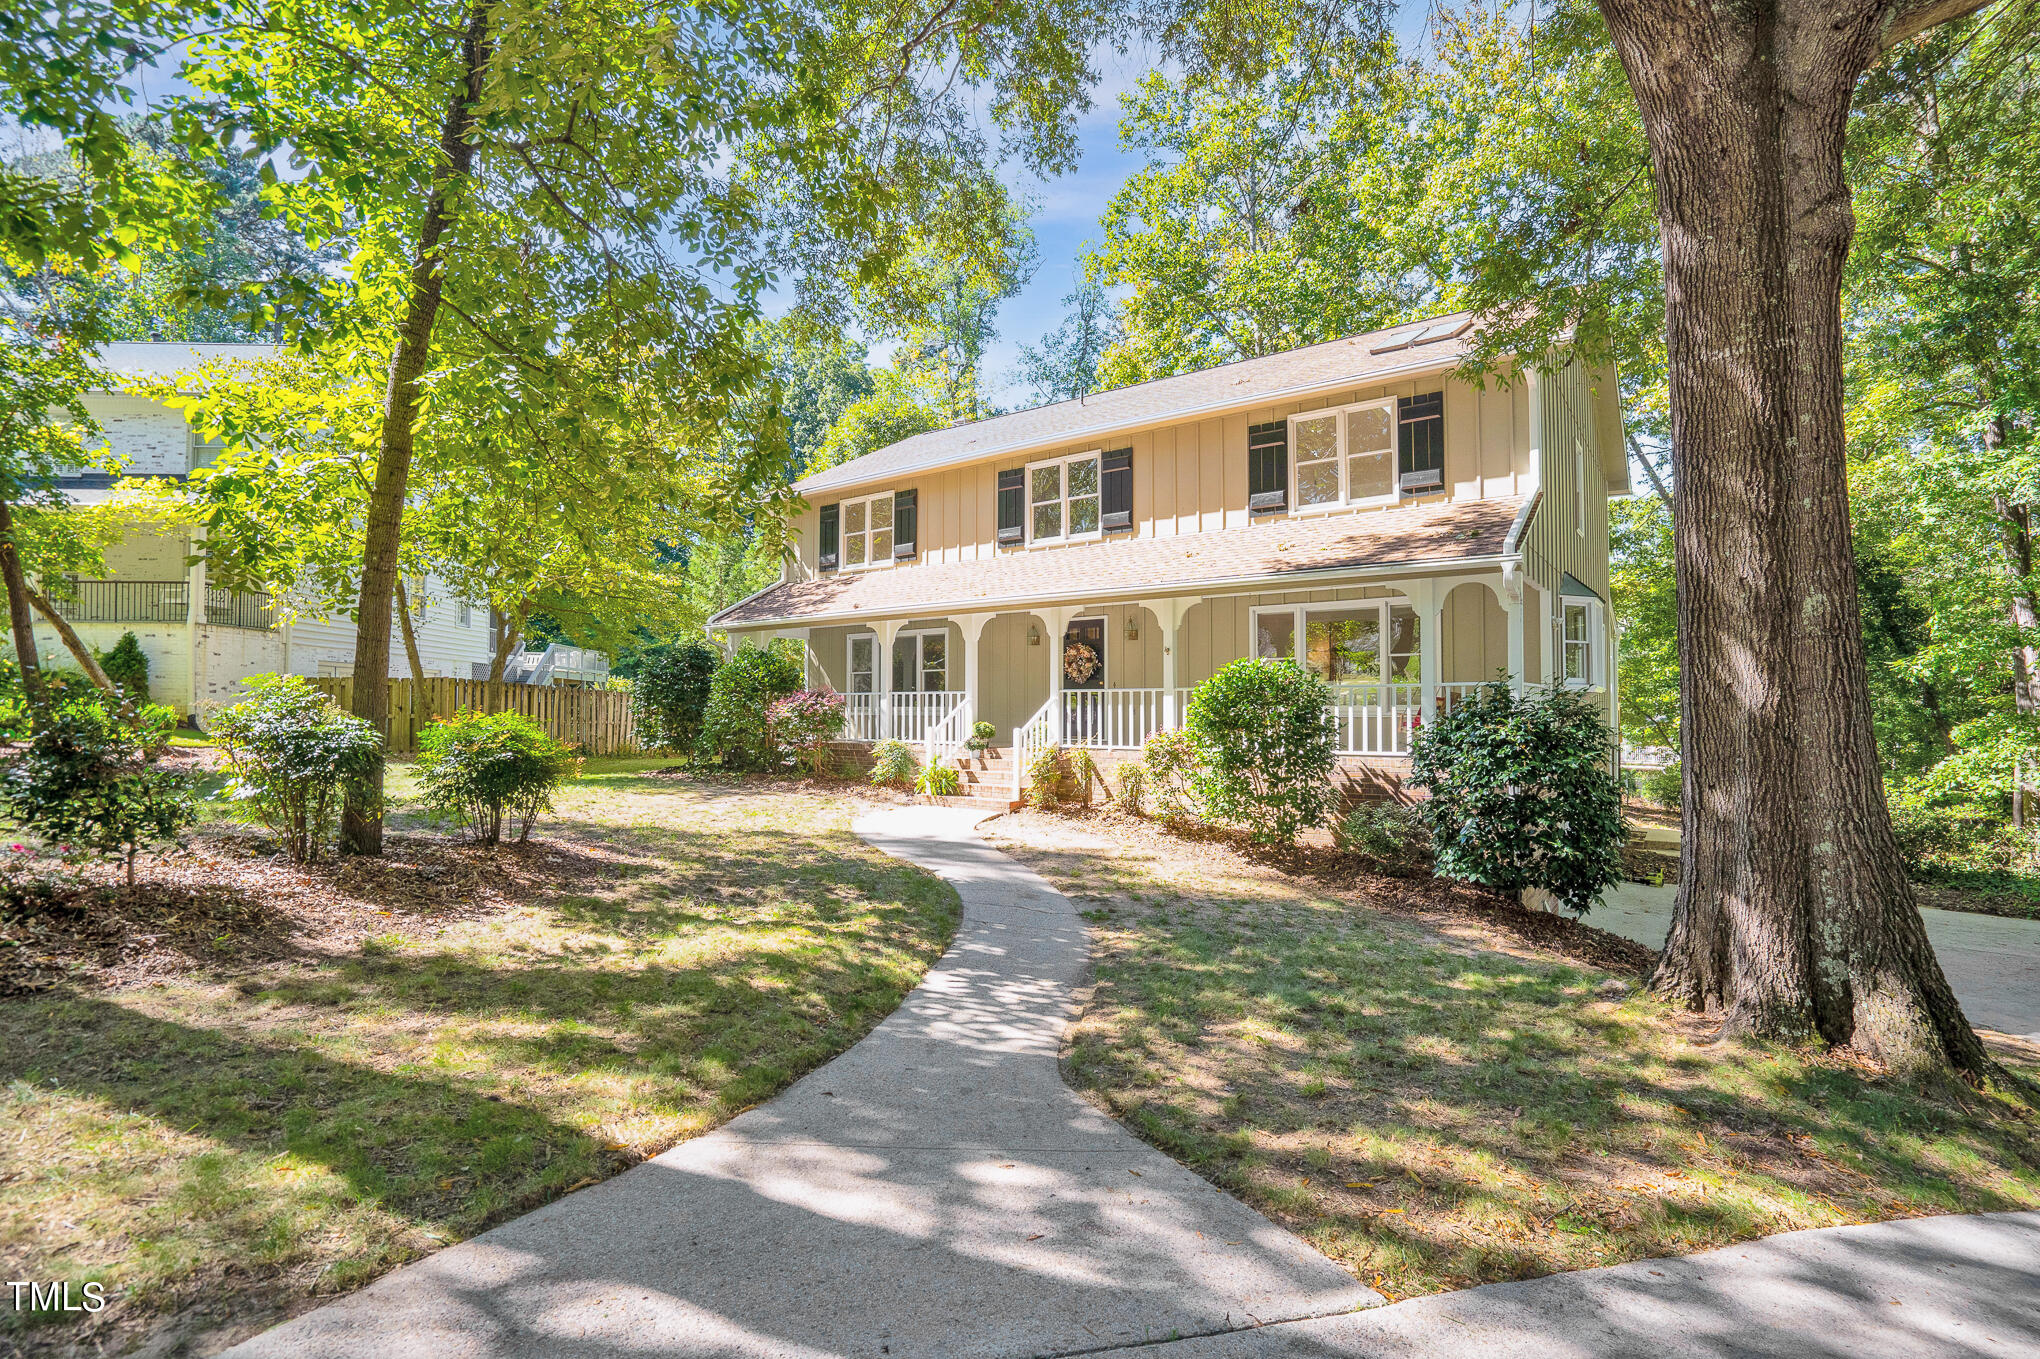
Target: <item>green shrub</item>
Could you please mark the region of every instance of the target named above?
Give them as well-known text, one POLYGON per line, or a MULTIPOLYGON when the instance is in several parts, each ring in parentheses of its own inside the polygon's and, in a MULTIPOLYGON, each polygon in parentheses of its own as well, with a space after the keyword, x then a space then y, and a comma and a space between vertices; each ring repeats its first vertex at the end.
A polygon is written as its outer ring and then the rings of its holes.
POLYGON ((699 745, 703 754, 734 770, 768 769, 779 757, 763 717, 774 703, 802 689, 803 669, 799 644, 781 640, 764 649, 748 643, 717 670, 712 678, 699 745))
POLYGON ((93 853, 122 860, 128 886, 134 886, 136 856, 145 849, 174 841, 197 817, 195 790, 189 777, 150 765, 148 736, 131 716, 110 709, 102 694, 90 699, 74 699, 43 709, 25 749, 0 764, 0 804, 12 821, 62 854, 93 853))
POLYGON ((126 699, 138 705, 150 703, 149 662, 134 631, 126 631, 110 651, 97 653, 97 660, 108 679, 118 686, 126 699))
POLYGON ((1644 798, 1660 808, 1675 814, 1682 813, 1683 784, 1681 763, 1675 762, 1665 767, 1644 771, 1639 780, 1639 789, 1644 798))
POLYGON ((145 704, 136 712, 135 721, 151 760, 158 757, 167 749, 179 725, 179 717, 174 709, 162 704, 145 704))
POLYGON ((919 793, 932 796, 957 796, 962 794, 962 782, 960 772, 954 767, 937 763, 929 765, 916 779, 914 786, 919 793))
POLYGON ((704 641, 696 640, 681 644, 660 644, 641 653, 630 689, 638 742, 646 749, 692 753, 700 740, 714 676, 722 661, 720 650, 704 641))
POLYGON ((1337 804, 1332 776, 1336 763, 1335 736, 1325 717, 1331 693, 1321 679, 1287 659, 1245 658, 1228 663, 1192 693, 1185 723, 1200 760, 1192 782, 1205 813, 1216 819, 1244 826, 1257 842, 1291 843, 1299 832, 1322 823, 1337 804))
POLYGON ((919 762, 911 746, 904 742, 889 739, 877 742, 873 748, 873 765, 868 778, 873 786, 905 789, 915 784, 919 762))
POLYGON ((997 739, 997 729, 989 722, 980 720, 973 724, 971 735, 966 742, 966 747, 973 752, 981 752, 991 747, 997 739))
POLYGON ((419 736, 419 767, 427 805, 463 828, 471 838, 485 845, 500 844, 507 821, 519 842, 526 841, 539 813, 553 809, 552 796, 562 782, 577 773, 580 761, 572 749, 523 716, 508 712, 486 714, 464 711, 452 718, 433 721, 419 736))
POLYGON ((827 691, 802 690, 777 701, 766 712, 766 724, 771 742, 782 757, 790 758, 799 772, 806 774, 825 772, 830 766, 829 744, 840 736, 845 722, 846 704, 842 695, 827 691))
POLYGON ((1156 731, 1144 743, 1140 765, 1143 770, 1143 802, 1153 814, 1166 821, 1188 820, 1195 816, 1194 782, 1199 763, 1196 743, 1185 730, 1156 731))
POLYGON ((1145 815, 1148 798, 1148 777, 1145 765, 1139 761, 1126 761, 1119 765, 1117 770, 1119 785, 1113 799, 1121 808, 1136 815, 1145 815))
POLYGON ((372 779, 384 752, 381 737, 369 723, 342 711, 335 701, 296 676, 262 675, 243 681, 250 696, 212 713, 208 725, 232 776, 228 791, 238 813, 268 828, 289 857, 301 863, 314 861, 330 835, 348 791, 371 796, 372 779))
POLYGON ((1097 777, 1097 768, 1088 750, 1049 744, 1038 750, 1029 762, 1027 774, 1029 796, 1035 805, 1047 809, 1088 803, 1092 781, 1097 777))
POLYGON ((1433 857, 1431 838, 1421 813, 1414 805, 1385 801, 1369 801, 1354 805, 1334 827, 1334 838, 1340 848, 1366 856, 1398 876, 1408 876, 1428 871, 1433 857))
MULTIPOLYGON (((21 682, 19 667, 12 657, 0 657, 0 739, 17 740, 27 737, 31 725, 29 709, 21 682)), ((60 706, 73 701, 94 702, 103 697, 102 691, 83 673, 77 670, 44 668, 41 672, 43 701, 50 706, 60 706)))
POLYGON ((1411 785, 1430 791, 1420 808, 1436 849, 1436 870, 1440 875, 1515 894, 1528 887, 1544 888, 1575 912, 1585 912, 1620 875, 1620 850, 1627 837, 1614 773, 1612 736, 1602 717, 1583 696, 1569 690, 1518 696, 1507 684, 1487 684, 1419 730, 1412 754, 1411 785))
POLYGON ((2012 868, 2031 858, 2033 847, 2031 838, 2015 830, 2003 816, 1973 807, 1941 807, 1901 801, 1890 806, 1892 828, 1901 853, 1910 868, 1930 876, 1945 872, 1982 871, 2012 868))

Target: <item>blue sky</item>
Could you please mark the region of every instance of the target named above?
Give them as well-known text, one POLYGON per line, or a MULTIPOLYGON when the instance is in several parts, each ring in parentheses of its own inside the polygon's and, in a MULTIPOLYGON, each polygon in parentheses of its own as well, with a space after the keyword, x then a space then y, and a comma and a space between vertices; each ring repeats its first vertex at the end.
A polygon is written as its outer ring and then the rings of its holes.
MULTIPOLYGON (((1002 408, 1031 404, 1028 389, 1017 377, 1019 346, 1034 343, 1062 320, 1062 301, 1081 275, 1080 251, 1102 242, 1099 220, 1109 200, 1143 161, 1141 155, 1124 153, 1118 145, 1119 95, 1133 86, 1154 61, 1151 53, 1135 51, 1123 56, 1107 51, 1096 57, 1100 79, 1093 93, 1093 105, 1079 125, 1080 160, 1076 171, 1046 182, 1023 174, 1008 174, 1008 186, 1038 204, 1032 222, 1040 264, 1030 283, 1000 310, 997 341, 990 347, 985 367, 986 396, 1002 408)), ((1419 50, 1429 16, 1428 6, 1406 2, 1398 8, 1392 25, 1405 52, 1419 50)))

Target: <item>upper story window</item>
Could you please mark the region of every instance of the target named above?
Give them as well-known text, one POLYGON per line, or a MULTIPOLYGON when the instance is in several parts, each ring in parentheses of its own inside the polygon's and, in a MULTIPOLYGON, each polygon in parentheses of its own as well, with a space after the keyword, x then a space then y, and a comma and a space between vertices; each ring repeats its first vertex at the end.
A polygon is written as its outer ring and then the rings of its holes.
POLYGON ((1098 536, 1101 530, 1101 453, 1093 451, 1028 466, 1026 474, 1029 542, 1065 541, 1098 536))
POLYGON ((916 555, 917 489, 880 493, 823 505, 818 516, 818 564, 821 570, 876 568, 911 558, 916 555))
POLYGON ((226 440, 207 437, 196 427, 189 429, 187 467, 192 472, 214 466, 227 448, 226 440))
MULTIPOLYGON (((1391 503, 1404 496, 1443 490, 1443 391, 1410 398, 1382 398, 1333 409, 1308 412, 1289 417, 1290 462, 1287 499, 1295 510, 1391 503)), ((1254 442, 1250 435, 1250 509, 1279 508, 1280 489, 1268 487, 1265 470, 1256 481, 1254 458, 1265 456, 1262 442, 1254 442)))

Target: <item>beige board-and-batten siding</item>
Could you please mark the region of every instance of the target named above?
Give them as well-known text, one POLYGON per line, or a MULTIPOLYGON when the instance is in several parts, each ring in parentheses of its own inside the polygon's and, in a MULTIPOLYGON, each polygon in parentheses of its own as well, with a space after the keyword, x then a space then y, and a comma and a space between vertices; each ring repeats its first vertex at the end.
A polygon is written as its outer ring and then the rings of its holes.
MULTIPOLYGON (((418 680, 390 680, 390 719, 385 735, 390 753, 415 752, 418 732, 435 717, 449 717, 461 711, 494 712, 511 711, 531 719, 555 738, 597 757, 638 753, 630 693, 624 691, 524 685, 446 678, 427 678, 420 692, 418 680)), ((307 681, 346 708, 352 706, 353 678, 326 678, 307 681)))

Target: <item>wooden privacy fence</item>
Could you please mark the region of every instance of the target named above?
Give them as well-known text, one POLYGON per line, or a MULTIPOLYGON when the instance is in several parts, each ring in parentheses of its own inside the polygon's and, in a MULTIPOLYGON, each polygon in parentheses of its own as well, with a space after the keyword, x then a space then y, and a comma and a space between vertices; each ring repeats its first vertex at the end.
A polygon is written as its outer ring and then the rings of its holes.
MULTIPOLYGON (((482 712, 512 711, 531 719, 556 738, 593 755, 629 754, 638 751, 629 693, 625 691, 526 685, 448 678, 429 678, 421 682, 410 679, 390 679, 390 720, 384 736, 390 753, 415 752, 418 732, 435 717, 449 717, 464 709, 482 712)), ((312 686, 334 697, 344 709, 352 706, 353 678, 310 679, 312 686)))

